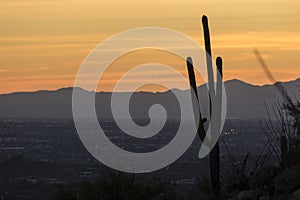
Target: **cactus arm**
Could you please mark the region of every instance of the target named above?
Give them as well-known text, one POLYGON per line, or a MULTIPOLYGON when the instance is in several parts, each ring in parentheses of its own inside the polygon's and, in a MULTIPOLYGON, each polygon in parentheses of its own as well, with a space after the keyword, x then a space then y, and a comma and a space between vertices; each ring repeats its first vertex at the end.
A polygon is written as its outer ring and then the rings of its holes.
POLYGON ((201 112, 201 108, 200 108, 198 95, 196 81, 194 72, 194 68, 192 58, 188 57, 186 61, 187 65, 188 72, 190 85, 190 89, 192 98, 193 109, 195 117, 196 124, 198 125, 197 132, 198 135, 202 142, 203 141, 204 141, 206 135, 203 123, 201 112))

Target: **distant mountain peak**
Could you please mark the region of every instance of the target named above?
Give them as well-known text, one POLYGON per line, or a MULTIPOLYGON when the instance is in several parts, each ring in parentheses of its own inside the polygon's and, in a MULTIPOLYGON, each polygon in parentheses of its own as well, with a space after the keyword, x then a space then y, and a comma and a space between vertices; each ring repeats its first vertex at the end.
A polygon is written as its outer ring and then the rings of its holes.
POLYGON ((88 92, 88 91, 80 87, 63 87, 65 88, 60 88, 56 90, 51 91, 54 92, 65 91, 68 92, 73 92, 73 90, 78 90, 88 92))
POLYGON ((233 79, 225 81, 225 83, 239 83, 244 84, 251 85, 253 84, 247 83, 244 81, 237 79, 233 79))
POLYGON ((244 86, 249 87, 259 87, 259 86, 248 83, 238 79, 231 79, 233 80, 228 80, 224 82, 224 84, 226 87, 231 86, 246 87, 244 86))

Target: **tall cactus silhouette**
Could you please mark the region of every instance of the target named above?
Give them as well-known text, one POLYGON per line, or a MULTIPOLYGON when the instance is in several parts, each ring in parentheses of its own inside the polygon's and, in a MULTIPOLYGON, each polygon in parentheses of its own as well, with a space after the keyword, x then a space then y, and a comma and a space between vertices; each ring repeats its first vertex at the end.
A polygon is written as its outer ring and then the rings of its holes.
MULTIPOLYGON (((210 112, 210 116, 212 111, 212 97, 214 101, 214 106, 220 106, 217 110, 221 110, 222 102, 222 75, 223 77, 222 61, 221 57, 217 57, 216 62, 217 69, 220 75, 217 77, 217 81, 216 92, 214 85, 214 77, 212 65, 212 57, 210 40, 210 36, 208 24, 208 18, 204 15, 202 18, 206 55, 206 59, 208 78, 208 83, 210 91, 210 94, 214 95, 213 97, 209 94, 210 106, 209 104, 210 112)), ((204 127, 204 124, 207 118, 202 118, 201 109, 199 105, 199 99, 197 90, 197 86, 195 77, 193 64, 192 59, 190 56, 187 60, 187 65, 188 71, 191 90, 192 95, 196 95, 196 98, 193 98, 193 104, 194 112, 196 112, 200 118, 198 128, 198 135, 203 142, 205 138, 206 134, 204 127)), ((210 152, 209 156, 210 160, 210 173, 212 188, 215 195, 215 200, 220 198, 221 185, 220 187, 220 166, 219 145, 218 141, 210 152)), ((211 123, 220 123, 221 116, 221 112, 217 116, 217 121, 211 121, 211 123)), ((220 129, 215 129, 213 131, 217 131, 220 129)))

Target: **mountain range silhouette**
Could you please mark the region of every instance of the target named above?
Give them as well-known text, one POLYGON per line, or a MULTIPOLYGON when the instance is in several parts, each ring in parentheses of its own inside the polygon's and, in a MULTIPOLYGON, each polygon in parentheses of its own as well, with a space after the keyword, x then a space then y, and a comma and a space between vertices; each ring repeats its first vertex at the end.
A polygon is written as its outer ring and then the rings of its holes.
MULTIPOLYGON (((18 92, 0 95, 0 118, 13 118, 36 119, 72 119, 72 94, 73 88, 89 96, 92 93, 83 89, 69 87, 71 88, 63 88, 52 91, 43 90, 34 92, 18 92)), ((227 101, 227 113, 226 118, 247 119, 259 119, 266 118, 267 114, 265 104, 270 109, 278 102, 282 101, 282 96, 276 88, 275 84, 271 84, 260 86, 249 84, 239 80, 235 79, 224 82, 226 91, 227 101)), ((168 113, 168 117, 174 119, 180 119, 179 105, 172 91, 170 91, 154 93, 150 92, 135 92, 131 99, 130 108, 130 112, 133 118, 148 118, 148 111, 151 105, 158 103, 163 105, 168 113)), ((110 105, 111 92, 96 92, 96 110, 99 118, 104 119, 112 119, 110 105)), ((288 92, 292 99, 300 98, 300 77, 298 79, 286 82, 281 82, 288 92)), ((198 87, 203 116, 208 116, 208 108, 207 89, 204 84, 198 87)), ((180 90, 174 89, 182 95, 187 95, 188 90, 180 90)), ((190 117, 193 118, 192 112, 190 117)), ((272 118, 275 116, 271 113, 272 118)), ((122 93, 117 94, 122 96, 122 93)))

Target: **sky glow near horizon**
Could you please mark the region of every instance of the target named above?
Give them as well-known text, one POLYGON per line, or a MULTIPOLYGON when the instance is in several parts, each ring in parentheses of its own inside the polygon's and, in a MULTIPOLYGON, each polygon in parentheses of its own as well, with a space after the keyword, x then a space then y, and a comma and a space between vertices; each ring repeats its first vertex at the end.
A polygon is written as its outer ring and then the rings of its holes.
MULTIPOLYGON (((132 0, 128 1, 114 0, 108 1, 88 0, 84 1, 78 0, 2 0, 0 4, 0 77, 0 93, 6 93, 20 91, 31 91, 43 89, 53 89, 72 86, 78 69, 84 59, 92 49, 102 41, 115 34, 130 29, 149 26, 169 28, 183 33, 191 37, 203 46, 203 37, 201 23, 202 14, 208 15, 210 25, 213 57, 222 56, 224 63, 224 80, 239 79, 254 84, 270 84, 254 56, 253 49, 258 48, 276 79, 280 81, 286 81, 300 77, 299 65, 300 61, 300 24, 300 2, 295 0, 269 0, 265 1, 251 0, 242 1, 234 0, 223 1, 217 0, 188 0, 142 1, 132 0)), ((111 71, 102 78, 101 90, 110 91, 117 79, 127 67, 146 63, 151 61, 162 62, 170 65, 181 72, 186 76, 185 61, 160 51, 144 51, 142 52, 135 52, 117 61, 110 67, 111 71)), ((173 82, 172 76, 158 74, 154 71, 148 73, 148 77, 156 79, 168 79, 173 82)), ((142 90, 156 91, 160 88, 148 86, 142 90)), ((198 85, 202 79, 198 76, 198 85)), ((142 75, 137 78, 148 78, 142 75)))

